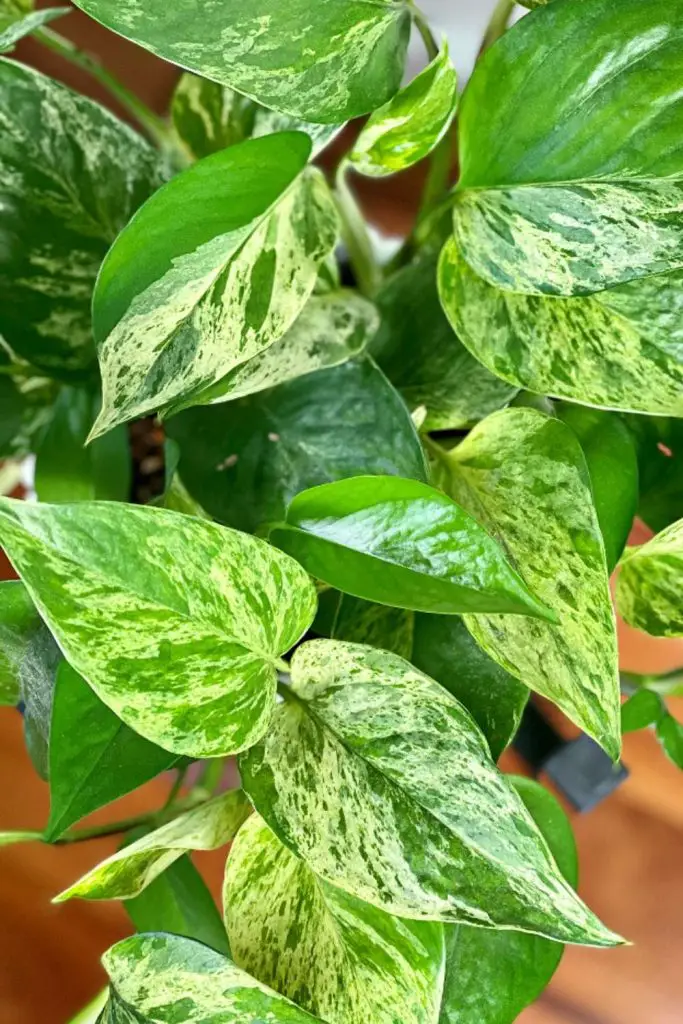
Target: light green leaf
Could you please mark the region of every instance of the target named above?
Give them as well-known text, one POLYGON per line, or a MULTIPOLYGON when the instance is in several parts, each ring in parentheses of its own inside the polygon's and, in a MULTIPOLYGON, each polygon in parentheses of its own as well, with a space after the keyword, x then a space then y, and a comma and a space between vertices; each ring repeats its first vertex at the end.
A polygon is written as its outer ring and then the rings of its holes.
POLYGON ((0 30, 4 29, 7 25, 11 24, 16 20, 29 14, 34 8, 34 0, 0 0, 0 30))
POLYGON ((641 547, 628 549, 623 557, 617 584, 617 602, 620 613, 627 623, 654 636, 673 637, 683 636, 683 519, 667 528, 641 547))
POLYGON ((99 502, 70 505, 33 505, 4 498, 0 502, 0 538, 38 608, 73 667, 84 676, 100 698, 132 729, 165 749, 193 757, 218 757, 254 743, 267 727, 275 699, 277 658, 292 647, 310 625, 315 613, 315 590, 303 570, 293 561, 258 539, 189 516, 161 509, 99 502))
POLYGON ((428 472, 417 432, 400 397, 372 361, 366 358, 302 377, 239 402, 190 410, 168 421, 167 434, 181 446, 181 474, 189 491, 214 518, 250 533, 284 517, 286 506, 297 493, 315 485, 361 474, 391 474, 425 480, 428 472))
POLYGON ((234 842, 227 862, 224 892, 226 921, 233 958, 240 967, 294 1002, 332 1024, 431 1024, 436 1021, 443 981, 444 959, 443 928, 438 923, 402 921, 317 878, 308 866, 290 852, 257 814, 245 823, 234 842))
POLYGON ((302 131, 309 135, 313 144, 312 157, 318 155, 339 132, 343 126, 314 124, 269 109, 228 87, 186 72, 181 76, 172 99, 172 116, 177 135, 192 158, 199 159, 253 137, 259 137, 281 131, 302 131))
POLYGON ((453 614, 469 611, 487 611, 555 618, 510 565, 501 548, 469 513, 447 496, 422 482, 394 477, 361 476, 312 488, 297 495, 288 507, 285 523, 275 526, 269 535, 273 543, 297 559, 312 576, 348 594, 378 603, 425 612, 453 614))
POLYGON ((585 944, 610 945, 620 941, 600 924, 563 881, 538 830, 506 778, 493 765, 483 736, 467 711, 441 687, 395 655, 357 645, 319 639, 297 648, 291 663, 292 694, 277 711, 266 739, 239 758, 243 786, 257 809, 281 840, 320 877, 353 895, 398 916, 518 929, 585 944))
POLYGON ((109 1001, 101 1018, 101 1024, 168 1024, 172 1020, 178 1024, 310 1024, 322 1023, 254 979, 217 952, 187 938, 161 934, 133 936, 118 943, 104 955, 103 963, 111 981, 109 1001))
POLYGON ((445 40, 438 55, 409 85, 399 91, 389 102, 373 113, 363 128, 349 156, 350 163, 360 174, 381 177, 404 170, 428 156, 449 130, 454 116, 457 99, 456 88, 456 72, 450 59, 445 40))
POLYGON ((98 269, 109 247, 135 210, 161 182, 160 156, 138 135, 103 108, 21 64, 0 60, 0 178, 2 182, 0 230, 6 239, 0 269, 0 332, 16 353, 46 373, 72 377, 92 374, 95 368, 89 306, 98 269))
POLYGON ((251 810, 242 790, 233 790, 220 796, 175 818, 171 821, 120 850, 99 864, 67 889, 54 898, 53 903, 60 903, 76 897, 87 899, 129 899, 139 894, 167 868, 186 852, 196 850, 215 850, 225 845, 233 838, 251 810))
POLYGON ((77 5, 103 24, 164 58, 215 81, 226 84, 272 108, 322 123, 338 122, 367 113, 388 100, 400 87, 410 29, 410 14, 407 4, 390 0, 320 0, 312 6, 307 0, 258 0, 246 9, 238 0, 225 0, 219 7, 207 9, 200 0, 176 0, 172 8, 162 0, 77 0, 77 5))
POLYGON ((442 251, 439 269, 439 289, 442 305, 456 333, 472 354, 494 373, 518 387, 595 406, 668 415, 683 416, 683 334, 679 312, 683 304, 683 275, 680 271, 637 281, 592 297, 564 299, 511 294, 494 287, 472 272, 451 239, 442 251))
POLYGON ((435 258, 428 257, 419 259, 392 276, 376 297, 381 316, 381 325, 371 347, 372 355, 403 396, 410 410, 424 406, 428 412, 422 428, 427 431, 468 427, 509 402, 519 389, 487 370, 465 347, 455 335, 441 307, 437 290, 437 263, 435 258))
POLYGON ((621 726, 623 734, 644 729, 651 725, 656 725, 666 712, 666 707, 659 694, 647 689, 642 689, 633 694, 621 707, 621 726))
POLYGON ((36 11, 32 11, 24 17, 7 23, 7 17, 0 7, 0 53, 11 52, 19 41, 44 25, 70 12, 71 8, 62 7, 60 8, 46 8, 36 11))
POLYGON ((282 133, 248 141, 204 159, 173 179, 149 200, 118 238, 102 266, 93 298, 93 323, 103 381, 103 408, 90 436, 96 437, 124 420, 173 407, 212 386, 281 337, 295 321, 315 287, 319 265, 333 248, 337 231, 337 211, 323 175, 306 165, 312 144, 302 133, 282 133))
POLYGON ((541 599, 558 614, 559 626, 521 617, 466 615, 465 623, 479 645, 504 668, 534 690, 552 700, 616 760, 620 752, 619 687, 614 616, 610 598, 605 551, 592 496, 589 475, 578 440, 565 424, 526 407, 496 412, 476 427, 452 453, 444 454, 435 471, 437 480, 496 535, 541 599))
POLYGON ((667 756, 677 767, 683 769, 683 725, 676 720, 671 714, 665 714, 658 723, 656 728, 658 740, 667 756))

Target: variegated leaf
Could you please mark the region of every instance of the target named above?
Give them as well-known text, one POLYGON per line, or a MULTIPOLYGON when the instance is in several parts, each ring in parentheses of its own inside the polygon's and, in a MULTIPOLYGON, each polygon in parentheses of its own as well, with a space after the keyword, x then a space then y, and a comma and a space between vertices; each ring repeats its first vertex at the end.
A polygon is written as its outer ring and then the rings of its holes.
POLYGON ((103 963, 111 982, 109 999, 98 1024, 189 1024, 324 1024, 243 971, 228 958, 191 939, 162 933, 138 935, 119 942, 104 954, 103 963))
POLYGON ((380 178, 403 170, 427 157, 448 131, 454 117, 457 98, 456 87, 456 72, 451 62, 445 40, 438 55, 411 83, 401 90, 385 105, 373 113, 362 130, 349 156, 350 164, 361 174, 380 178))
POLYGON ((314 618, 316 603, 314 587, 300 566, 259 539, 186 515, 157 508, 89 501, 74 505, 35 505, 3 498, 0 502, 0 538, 37 607, 73 667, 85 678, 102 700, 132 729, 165 749, 192 757, 218 757, 250 745, 266 730, 274 704, 277 658, 295 644, 314 618))
POLYGON ((202 160, 171 181, 147 203, 119 237, 102 266, 93 300, 94 329, 103 381, 103 408, 90 436, 96 437, 129 418, 171 408, 206 390, 280 338, 295 321, 315 287, 319 266, 334 246, 337 230, 336 207, 321 172, 306 165, 312 144, 302 133, 282 133, 242 143, 202 160))
POLYGON ((41 620, 29 595, 24 586, 18 581, 3 581, 0 585, 0 705, 12 706, 18 704, 22 694, 22 665, 29 655, 31 640, 41 629, 41 620))
POLYGON ((316 156, 339 132, 344 125, 324 125, 303 121, 267 108, 228 87, 186 72, 180 79, 172 99, 172 115, 176 133, 187 152, 194 159, 200 159, 251 137, 257 137, 281 131, 302 131, 310 136, 313 146, 311 157, 316 156))
POLYGON ((250 812, 249 803, 241 790, 233 790, 182 814, 110 856, 53 899, 53 903, 60 903, 76 897, 87 899, 127 899, 137 896, 168 867, 188 851, 218 849, 232 840, 250 812))
POLYGON ((112 242, 136 209, 161 183, 159 155, 138 135, 103 108, 22 64, 0 60, 0 231, 4 239, 0 261, 0 332, 16 353, 44 372, 58 376, 82 376, 95 371, 95 353, 92 341, 90 304, 98 268, 112 242))
POLYGON ((310 868, 290 852, 257 814, 244 823, 233 845, 227 862, 224 891, 225 916, 232 954, 237 965, 294 1002, 332 1024, 435 1024, 438 1018, 444 970, 444 936, 440 923, 399 920, 316 877, 310 868))
POLYGON ((616 760, 620 750, 619 707, 620 703, 615 625, 609 590, 605 550, 593 500, 588 470, 578 440, 567 426, 532 409, 518 408, 495 413, 480 424, 449 455, 444 452, 435 468, 436 480, 495 535, 539 595, 558 616, 559 626, 513 616, 466 615, 465 621, 474 638, 491 657, 536 692, 550 698, 616 760))
POLYGON ((683 416, 683 332, 680 315, 683 304, 683 273, 678 271, 633 282, 594 296, 568 299, 514 294, 496 288, 475 274, 461 256, 453 239, 442 250, 439 271, 439 289, 442 305, 454 329, 471 353, 488 369, 513 385, 590 405, 664 415, 683 416))
POLYGON ((617 586, 617 600, 620 613, 627 623, 654 636, 671 637, 683 636, 683 518, 667 528, 641 547, 627 549, 622 559, 617 586))
POLYGON ((226 84, 276 110, 321 123, 340 122, 369 112, 388 100, 400 86, 410 31, 409 5, 391 0, 318 0, 314 5, 306 0, 254 0, 247 8, 238 0, 230 0, 208 7, 200 0, 175 0, 171 6, 164 0, 77 0, 77 5, 106 26, 164 58, 214 81, 226 84))
POLYGON ((32 11, 24 16, 13 19, 11 13, 6 14, 0 5, 0 54, 12 51, 19 40, 31 34, 37 29, 48 23, 69 13, 71 8, 67 7, 51 8, 46 8, 36 11, 32 11))
POLYGON ((485 740, 471 716, 450 694, 398 656, 363 646, 319 639, 297 648, 291 663, 291 689, 263 741, 239 758, 243 784, 255 807, 282 841, 320 877, 353 895, 398 916, 522 930, 583 944, 612 945, 620 940, 601 925, 564 882, 543 839, 512 787, 493 765, 485 740))

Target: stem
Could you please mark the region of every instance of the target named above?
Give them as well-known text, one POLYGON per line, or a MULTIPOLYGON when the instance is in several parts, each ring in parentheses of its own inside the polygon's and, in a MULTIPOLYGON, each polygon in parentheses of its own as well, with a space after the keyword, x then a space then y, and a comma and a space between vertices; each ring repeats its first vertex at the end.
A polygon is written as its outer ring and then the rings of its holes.
POLYGON ((185 767, 177 770, 176 777, 170 790, 165 804, 163 809, 166 810, 173 806, 178 796, 190 766, 185 766, 185 767))
POLYGON ((378 289, 381 282, 382 274, 376 262, 372 245, 363 216, 346 180, 347 164, 343 160, 337 169, 335 198, 341 221, 341 235, 346 248, 359 291, 366 297, 372 297, 378 289))
POLYGON ((67 845, 97 838, 105 837, 122 833, 139 826, 153 823, 158 812, 142 814, 115 822, 83 829, 69 831, 54 841, 51 845, 67 845))
POLYGON ((222 781, 225 769, 225 759, 220 757, 207 760, 205 763, 196 785, 193 791, 196 795, 208 797, 212 796, 222 781))
POLYGON ((515 5, 515 0, 498 0, 498 2, 487 27, 485 31, 479 53, 479 57, 503 35, 507 28, 509 20, 515 5))
POLYGON ((430 62, 438 56, 439 48, 431 29, 423 13, 413 4, 411 4, 414 22, 423 41, 425 46, 428 58, 430 62))
POLYGON ((47 48, 88 73, 105 87, 137 121, 163 150, 168 150, 172 146, 170 130, 164 119, 155 114, 130 90, 125 86, 94 57, 81 50, 73 43, 50 28, 44 27, 34 32, 34 37, 47 48))
POLYGON ((70 1024, 95 1024, 106 1004, 108 997, 108 987, 99 993, 98 995, 73 1018, 70 1024))

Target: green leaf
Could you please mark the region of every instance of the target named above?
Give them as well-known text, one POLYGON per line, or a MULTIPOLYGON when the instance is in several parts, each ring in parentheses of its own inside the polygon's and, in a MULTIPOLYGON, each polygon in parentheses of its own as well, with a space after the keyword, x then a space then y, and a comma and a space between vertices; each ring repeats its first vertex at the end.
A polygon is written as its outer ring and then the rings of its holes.
POLYGON ((22 428, 27 407, 27 400, 11 378, 0 375, 0 456, 12 455, 13 446, 22 428))
POLYGON ((628 624, 655 636, 670 637, 683 636, 683 599, 681 593, 681 582, 683 570, 683 518, 667 528, 641 547, 628 549, 623 558, 617 584, 617 602, 620 613, 628 624))
POLYGON ((455 335, 440 305, 436 282, 436 258, 427 257, 419 259, 392 276, 377 296, 382 323, 372 345, 372 354, 394 385, 399 389, 410 409, 424 406, 427 412, 423 430, 461 429, 470 426, 510 401, 518 390, 492 373, 473 357, 455 335))
POLYGON ((563 881, 538 830, 506 778, 493 766, 484 737, 467 711, 441 687, 399 657, 363 646, 319 639, 299 646, 291 661, 291 696, 278 708, 267 737, 238 760, 244 786, 256 808, 280 839, 320 877, 364 901, 399 916, 518 929, 585 944, 610 945, 620 941, 600 924, 563 881))
POLYGON ((48 23, 69 13, 72 8, 63 7, 59 8, 47 8, 37 11, 33 11, 23 18, 8 23, 2 9, 0 9, 0 53, 11 52, 21 39, 31 34, 37 29, 48 23))
POLYGON ((33 603, 24 586, 18 581, 5 581, 0 583, 0 705, 12 706, 18 704, 21 698, 22 686, 21 677, 23 664, 29 655, 31 641, 37 631, 41 630, 41 621, 33 603))
POLYGON ((663 697, 683 697, 683 669, 678 669, 662 674, 649 674, 645 675, 621 672, 622 680, 630 686, 649 690, 663 697))
POLYGON ((35 488, 40 501, 58 503, 99 499, 117 501, 126 501, 130 494, 132 471, 128 434, 124 427, 115 428, 106 438, 101 438, 86 448, 85 442, 98 410, 100 401, 84 390, 66 386, 62 389, 54 405, 51 419, 39 442, 36 453, 35 488))
POLYGON ((605 550, 592 497, 589 474, 578 440, 567 426, 530 408, 516 408, 493 414, 475 428, 453 452, 443 456, 435 471, 437 480, 496 535, 541 600, 559 616, 557 627, 530 618, 466 615, 465 624, 484 651, 527 686, 552 700, 616 760, 620 750, 619 708, 620 704, 615 625, 609 590, 605 550))
POLYGON ((337 606, 328 633, 322 634, 331 638, 374 647, 396 654, 408 661, 413 660, 413 646, 416 615, 411 611, 373 603, 344 594, 334 592, 337 599, 337 606))
POLYGON ((508 562, 501 548, 469 514, 444 494, 421 482, 399 478, 363 476, 322 485, 298 494, 288 507, 285 523, 271 530, 271 541, 297 559, 312 576, 344 592, 378 603, 422 611, 452 614, 469 610, 524 614, 548 618, 548 609, 538 601, 508 562))
POLYGON ((427 472, 422 448, 413 423, 400 397, 370 359, 366 358, 302 377, 239 402, 186 411, 167 423, 167 434, 181 446, 181 475, 190 493, 219 521, 249 532, 284 517, 287 504, 303 489, 357 474, 391 474, 425 480, 427 472))
POLYGON ((313 144, 312 156, 317 155, 339 132, 343 126, 313 124, 269 109, 228 87, 186 72, 181 76, 172 99, 172 118, 177 135, 192 158, 199 159, 253 137, 258 137, 281 131, 302 131, 309 135, 313 144))
MULTIPOLYGON (((561 944, 540 937, 517 932, 485 930, 464 926, 446 929, 448 956, 442 1008, 438 1024, 512 1024, 524 1008, 532 1003, 543 991, 558 967, 563 951, 561 944)), ((577 853, 571 826, 559 803, 546 789, 529 779, 514 776, 510 780, 543 835, 557 864, 568 883, 576 888, 578 874, 577 853)))
POLYGON ((166 824, 124 847, 98 865, 67 889, 54 898, 53 903, 60 903, 76 897, 87 899, 128 899, 136 896, 183 854, 193 850, 215 850, 225 845, 233 838, 251 810, 242 790, 233 790, 178 816, 166 824))
POLYGON ((274 703, 277 659, 299 639, 315 617, 315 590, 300 566, 264 542, 199 519, 161 509, 99 502, 70 505, 34 505, 3 498, 0 502, 0 540, 69 661, 108 706, 133 730, 165 749, 196 758, 221 756, 255 742, 267 727, 274 703))
POLYGON ((96 367, 90 320, 91 297, 99 266, 113 240, 137 208, 161 182, 159 155, 138 135, 103 108, 21 64, 0 60, 0 177, 3 182, 3 204, 0 210, 0 228, 6 240, 0 265, 0 331, 15 352, 47 374, 68 377, 91 375, 96 367))
POLYGON ((217 952, 187 938, 161 934, 134 936, 116 944, 103 956, 103 963, 111 981, 109 1001, 100 1020, 102 1024, 159 1024, 173 1021, 179 1024, 278 1024, 322 1024, 312 1016, 262 985, 217 952))
POLYGON ((683 512, 683 420, 631 415, 624 418, 634 438, 637 450, 639 475, 639 495, 638 516, 656 533, 675 522, 683 512))
POLYGON ((457 76, 449 56, 445 40, 438 54, 430 64, 386 104, 373 113, 363 128, 349 156, 350 164, 361 174, 376 177, 390 175, 405 169, 427 157, 449 130, 455 113, 457 76))
POLYGON ((224 893, 226 923, 235 962, 247 972, 312 1013, 333 1024, 429 1024, 436 1019, 443 980, 444 944, 442 927, 438 923, 405 921, 394 917, 317 878, 310 868, 287 849, 257 814, 243 825, 232 847, 227 863, 224 893))
POLYGON ((102 266, 93 298, 93 323, 103 381, 103 408, 90 436, 97 437, 122 421, 172 407, 209 388, 282 336, 297 318, 314 288, 319 266, 334 246, 337 230, 337 211, 321 171, 306 166, 312 144, 306 135, 291 132, 253 139, 208 157, 178 175, 152 197, 119 236, 102 266))
POLYGON ((664 703, 659 695, 647 689, 641 689, 634 694, 621 706, 621 723, 622 733, 637 731, 658 723, 666 711, 664 703))
POLYGON ((680 267, 683 250, 680 171, 683 110, 680 98, 683 45, 680 0, 623 1, 616 19, 612 0, 567 0, 545 6, 517 23, 478 63, 461 102, 459 119, 461 174, 455 210, 455 232, 464 257, 475 272, 492 283, 514 291, 569 295, 601 290, 636 277, 680 267), (582 58, 567 62, 567 52, 582 58))
POLYGON ((452 239, 443 248, 439 268, 439 290, 441 302, 454 330, 468 350, 491 371, 515 386, 589 405, 683 417, 683 366, 680 309, 683 304, 682 272, 648 278, 592 297, 564 299, 512 294, 495 288, 474 273, 460 255, 452 239))
POLYGON ((683 726, 671 714, 665 714, 657 724, 657 736, 664 751, 671 761, 678 767, 683 769, 683 726))
POLYGON ((105 705, 88 685, 68 663, 63 661, 57 671, 51 721, 49 751, 50 785, 50 818, 44 835, 48 841, 54 841, 81 818, 131 791, 172 766, 178 758, 134 733, 105 705))
POLYGON ((370 112, 390 98, 401 84, 411 23, 408 5, 390 0, 320 0, 312 6, 307 0, 258 0, 246 9, 238 0, 226 0, 218 7, 207 9, 201 0, 177 0, 172 7, 160 0, 76 0, 79 7, 110 28, 166 59, 216 82, 224 83, 276 110, 321 123, 339 122, 370 112))
POLYGON ((638 504, 639 483, 637 454, 632 434, 621 418, 614 414, 563 403, 555 408, 560 419, 570 427, 580 442, 589 472, 595 506, 606 550, 608 570, 613 571, 622 554, 632 527, 638 504))

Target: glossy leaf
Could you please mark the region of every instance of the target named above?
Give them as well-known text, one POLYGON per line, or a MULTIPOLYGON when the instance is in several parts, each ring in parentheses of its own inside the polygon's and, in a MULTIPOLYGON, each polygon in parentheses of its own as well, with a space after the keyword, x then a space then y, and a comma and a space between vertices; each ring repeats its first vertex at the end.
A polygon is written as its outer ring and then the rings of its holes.
POLYGON ((427 409, 423 430, 461 429, 470 426, 510 401, 519 390, 493 374, 475 359, 455 335, 441 307, 437 290, 437 268, 435 258, 422 258, 393 275, 378 294, 377 301, 381 316, 381 325, 372 345, 372 354, 392 382, 399 390, 411 410, 423 406, 427 409))
POLYGON ((346 593, 379 603, 416 610, 452 614, 467 611, 495 611, 548 618, 552 614, 538 601, 508 562, 500 547, 469 514, 444 494, 420 482, 393 477, 362 476, 316 487, 297 495, 288 507, 285 523, 271 530, 270 541, 297 559, 311 575, 346 593))
POLYGON ((114 946, 104 955, 103 963, 111 982, 109 999, 99 1024, 157 1024, 171 1020, 191 1024, 255 1024, 261 1020, 266 1024, 317 1024, 315 1018, 259 983, 219 953, 187 938, 161 934, 146 934, 125 939, 114 946))
POLYGON ((262 541, 199 519, 161 509, 99 502, 70 505, 34 505, 3 498, 0 502, 0 539, 71 665, 89 682, 99 697, 136 732, 167 750, 193 757, 221 756, 253 743, 267 727, 275 699, 276 662, 304 633, 315 614, 315 590, 300 566, 262 541))
POLYGON ((651 725, 656 725, 665 713, 665 705, 659 695, 647 689, 642 689, 631 696, 621 707, 621 727, 624 734, 646 728, 651 725))
POLYGON ((588 470, 578 440, 567 426, 534 410, 519 408, 495 413, 476 427, 452 453, 443 456, 436 468, 437 480, 497 536, 540 598, 558 615, 559 625, 550 625, 529 618, 467 615, 465 624, 484 651, 531 689, 549 698, 616 759, 620 749, 619 709, 620 703, 614 616, 609 591, 605 551, 592 495, 588 470))
POLYGON ((57 671, 51 721, 49 752, 50 782, 50 817, 45 831, 46 839, 52 841, 83 817, 131 791, 172 766, 177 760, 176 756, 152 744, 131 730, 105 705, 88 685, 68 663, 63 660, 57 671))
POLYGON ((443 980, 444 956, 443 928, 438 923, 405 921, 394 917, 317 878, 308 866, 289 851, 257 814, 245 822, 232 847, 226 868, 224 904, 232 954, 237 965, 297 1004, 333 1024, 429 1024, 436 1020, 443 980))
POLYGON ((414 426, 400 397, 371 360, 364 359, 302 377, 239 402, 184 412, 167 423, 167 433, 179 444, 181 452, 180 473, 189 491, 214 518, 250 533, 267 523, 282 519, 293 496, 309 487, 358 474, 388 474, 425 480, 427 472, 422 448, 414 426))
POLYGON ((46 373, 70 377, 92 374, 96 365, 90 319, 91 296, 99 266, 112 242, 135 210, 161 182, 159 155, 138 135, 98 105, 21 64, 0 60, 0 178, 3 182, 0 228, 6 240, 0 260, 0 331, 15 352, 46 373))
POLYGON ((678 767, 683 769, 683 725, 676 720, 671 714, 665 714, 657 725, 657 737, 664 751, 669 759, 678 767))
POLYGON ((456 72, 451 62, 445 41, 439 53, 428 66, 386 104, 373 112, 360 133, 349 156, 350 164, 362 174, 374 177, 383 177, 403 170, 427 157, 448 131, 454 117, 457 97, 456 90, 456 72))
POLYGON ((103 381, 103 408, 90 436, 96 437, 125 420, 172 407, 209 388, 280 338, 296 319, 314 289, 320 264, 334 246, 337 230, 336 208, 321 172, 306 166, 312 143, 303 133, 281 133, 248 141, 208 157, 178 175, 152 197, 119 236, 102 266, 93 298, 93 323, 103 381))
POLYGON ((32 11, 25 16, 10 22, 0 6, 0 54, 10 52, 21 39, 31 34, 37 29, 48 23, 69 13, 71 9, 67 7, 55 8, 46 8, 36 11, 32 11))
POLYGON ((609 945, 619 941, 599 923, 563 881, 538 830, 509 783, 495 768, 482 734, 467 711, 441 687, 399 657, 363 646, 319 639, 298 647, 291 661, 292 697, 278 708, 266 738, 239 759, 243 784, 255 807, 282 841, 320 877, 353 895, 398 916, 519 929, 586 944, 609 945))
POLYGON ((259 0, 247 9, 236 0, 227 0, 217 8, 206 8, 200 0, 177 0, 172 8, 162 0, 77 0, 77 5, 105 25, 164 58, 215 81, 226 84, 276 110, 323 123, 346 120, 367 113, 386 101, 400 87, 410 29, 410 14, 406 5, 385 0, 369 4, 360 0, 320 0, 314 6, 304 0, 259 0))
POLYGON ((342 126, 314 124, 269 109, 226 86, 186 72, 180 79, 173 96, 172 109, 173 122, 177 135, 192 158, 199 159, 253 137, 258 137, 280 131, 302 131, 309 135, 313 144, 312 156, 316 155, 338 134, 342 126))
POLYGON ((77 897, 87 899, 129 899, 139 894, 167 868, 186 852, 194 850, 215 850, 225 845, 233 838, 250 811, 249 804, 241 790, 235 790, 226 793, 175 818, 166 824, 124 847, 98 865, 53 900, 58 903, 77 897))
POLYGON ((683 602, 681 598, 681 587, 683 580, 683 519, 663 531, 641 547, 628 549, 623 558, 617 584, 617 602, 620 613, 627 623, 654 636, 674 637, 683 636, 683 602))
MULTIPOLYGON (((516 932, 492 931, 460 926, 446 929, 448 957, 442 1009, 438 1024, 512 1024, 520 1012, 540 995, 559 965, 563 950, 561 944, 539 937, 516 932)), ((558 802, 546 789, 527 778, 510 778, 511 782, 543 835, 560 870, 569 884, 576 888, 578 874, 577 853, 570 823, 558 802)))

